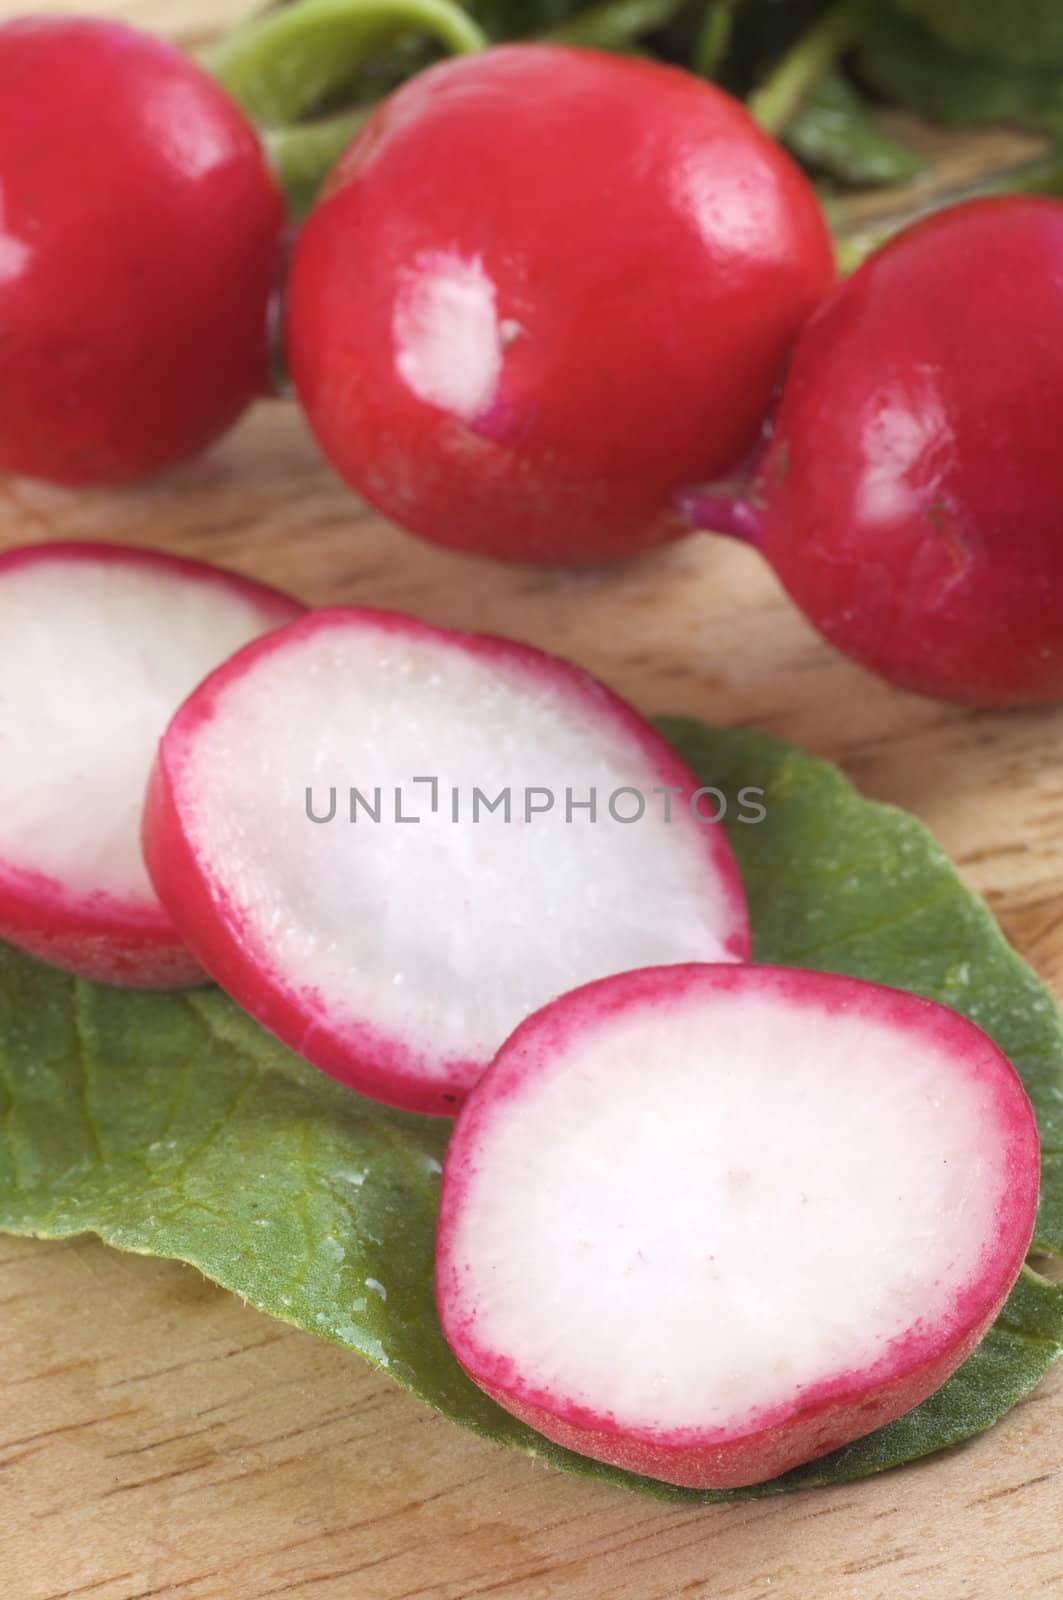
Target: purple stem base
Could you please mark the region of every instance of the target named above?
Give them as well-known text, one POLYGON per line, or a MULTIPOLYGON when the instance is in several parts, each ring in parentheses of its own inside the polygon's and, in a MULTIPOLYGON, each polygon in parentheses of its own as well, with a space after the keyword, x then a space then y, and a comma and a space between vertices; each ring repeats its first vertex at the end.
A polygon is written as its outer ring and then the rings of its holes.
POLYGON ((757 547, 761 541, 763 515, 762 510, 740 494, 728 494, 724 487, 693 488, 680 492, 677 498, 678 508, 693 530, 711 532, 735 537, 757 547))

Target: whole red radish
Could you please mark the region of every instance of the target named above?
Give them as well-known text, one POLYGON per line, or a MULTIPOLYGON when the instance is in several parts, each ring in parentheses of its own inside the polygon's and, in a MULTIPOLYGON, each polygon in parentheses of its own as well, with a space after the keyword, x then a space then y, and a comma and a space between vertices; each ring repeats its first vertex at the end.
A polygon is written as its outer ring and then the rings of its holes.
POLYGON ((204 675, 249 640, 298 616, 301 606, 273 589, 211 566, 153 551, 96 543, 50 543, 0 553, 0 937, 65 970, 101 982, 140 988, 165 988, 205 981, 205 975, 151 888, 140 851, 140 820, 151 764, 170 715, 204 675))
POLYGON ((623 1468, 694 1488, 729 1488, 767 1480, 890 1422, 937 1390, 989 1329, 1022 1265, 1034 1224, 1039 1180, 1038 1138, 1031 1106, 1010 1063, 984 1033, 956 1013, 917 997, 845 977, 770 967, 676 966, 621 975, 573 992, 524 1022, 503 1047, 461 1112, 445 1159, 437 1249, 437 1297, 445 1336, 471 1378, 504 1407, 560 1444, 623 1468))
POLYGON ((577 982, 650 962, 748 959, 749 931, 743 888, 715 807, 662 737, 602 685, 568 663, 508 640, 439 630, 401 615, 351 608, 317 611, 244 649, 209 677, 177 712, 162 742, 144 813, 143 852, 157 892, 202 965, 241 1006, 316 1066, 367 1095, 412 1110, 452 1115, 512 1028, 530 1011, 577 982))
POLYGON ((759 546, 793 598, 828 640, 873 671, 904 688, 950 700, 990 706, 1063 699, 1063 450, 1059 436, 1063 394, 1063 203, 1018 197, 977 201, 941 212, 897 237, 840 286, 804 329, 797 345, 756 489, 759 546))
POLYGON ((277 266, 284 205, 254 130, 241 111, 201 69, 171 46, 112 21, 60 17, 18 19, 0 28, 0 470, 76 485, 140 479, 193 455, 229 426, 268 381, 267 311, 277 266))
POLYGON ((501 559, 592 563, 628 555, 688 531, 672 502, 678 488, 729 473, 753 444, 796 331, 833 281, 833 251, 814 193, 795 165, 731 97, 683 72, 660 65, 572 48, 521 44, 435 66, 391 95, 352 145, 297 242, 288 305, 288 354, 300 401, 332 462, 354 487, 399 523, 434 542, 501 559))

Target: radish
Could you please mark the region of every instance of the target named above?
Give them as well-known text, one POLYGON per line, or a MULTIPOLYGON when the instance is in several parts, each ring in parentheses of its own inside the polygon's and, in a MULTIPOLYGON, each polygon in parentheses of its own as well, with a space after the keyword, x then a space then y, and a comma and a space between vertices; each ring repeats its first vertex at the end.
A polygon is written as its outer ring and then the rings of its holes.
POLYGON ((558 1443, 616 1466, 694 1488, 729 1488, 766 1480, 855 1439, 900 1415, 937 1389, 987 1331, 1022 1266, 1036 1211, 1039 1169, 1036 1123, 1019 1078, 991 1040, 963 1017, 924 999, 849 978, 771 967, 676 966, 621 975, 568 994, 526 1021, 505 1044, 460 1115, 445 1161, 437 1246, 437 1296, 445 1337, 472 1379, 505 1408, 558 1443))
MULTIPOLYGON (((834 645, 896 685, 943 699, 987 706, 1032 703, 1063 699, 1063 458, 1057 425, 1063 378, 1063 203, 1049 199, 1011 197, 973 202, 941 212, 899 235, 842 285, 809 322, 798 342, 744 527, 805 614, 834 645)), ((701 519, 711 526, 719 509, 709 502, 701 519)))
POLYGON ((296 243, 287 309, 288 358, 299 398, 328 456, 348 482, 389 516, 430 541, 497 558, 587 564, 629 555, 688 531, 673 501, 679 487, 731 471, 754 442, 793 337, 833 280, 833 248, 814 193, 800 171, 733 98, 689 74, 654 63, 561 46, 518 44, 437 65, 400 88, 376 111, 339 166, 296 243))
POLYGON ((519 1019, 572 984, 647 962, 744 959, 750 947, 744 897, 714 801, 653 730, 598 682, 565 662, 502 639, 442 631, 392 613, 340 608, 315 613, 246 648, 206 680, 176 715, 162 743, 145 813, 143 849, 157 891, 201 963, 237 1002, 291 1047, 345 1083, 390 1104, 441 1114, 452 1113, 519 1019))
POLYGON ((0 556, 0 936, 60 968, 105 983, 146 988, 174 987, 206 980, 150 886, 139 847, 139 813, 158 740, 175 708, 206 672, 248 640, 299 615, 301 606, 270 588, 206 565, 156 552, 97 543, 55 543, 11 550, 0 556))
POLYGON ((76 485, 140 479, 195 454, 226 428, 268 383, 267 309, 278 265, 285 206, 254 129, 236 105, 204 71, 174 48, 116 22, 74 17, 31 17, 0 25, 0 470, 76 485))

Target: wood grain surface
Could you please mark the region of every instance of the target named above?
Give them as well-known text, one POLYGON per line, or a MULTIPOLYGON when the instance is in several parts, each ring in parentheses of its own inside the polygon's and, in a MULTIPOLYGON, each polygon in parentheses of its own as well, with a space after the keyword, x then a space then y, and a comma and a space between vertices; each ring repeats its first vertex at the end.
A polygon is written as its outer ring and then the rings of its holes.
MULTIPOLYGON (((987 1435, 952 1453, 866 1482, 765 1503, 698 1509, 669 1507, 553 1473, 446 1423, 352 1356, 263 1317, 181 1265, 121 1255, 87 1239, 61 1244, 0 1238, 0 1595, 5 1600, 473 1600, 894 1600, 1021 1600, 1063 1593, 1063 1371, 987 1435)), ((64 492, 0 478, 0 546, 38 539, 107 537, 205 556, 292 589, 310 602, 354 601, 403 608, 434 622, 496 630, 572 656, 643 707, 769 728, 839 762, 866 794, 907 806, 928 824, 997 913, 1013 943, 1063 996, 1063 711, 977 715, 895 693, 834 656, 792 610, 754 553, 704 536, 617 570, 578 574, 498 568, 432 551, 368 515, 324 466, 291 404, 263 405, 210 456, 152 486, 120 494, 64 492)), ((239 11, 229 0, 127 0, 125 14, 193 40, 239 11)), ((947 175, 1022 151, 1025 140, 945 144, 947 175)))

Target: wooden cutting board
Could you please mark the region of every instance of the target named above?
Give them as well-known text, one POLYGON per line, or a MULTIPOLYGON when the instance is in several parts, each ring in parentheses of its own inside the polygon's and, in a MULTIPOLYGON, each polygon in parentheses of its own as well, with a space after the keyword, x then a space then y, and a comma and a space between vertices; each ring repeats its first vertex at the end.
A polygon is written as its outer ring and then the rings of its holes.
MULTIPOLYGON (((562 1476, 464 1432, 431 1412, 352 1356, 257 1314, 182 1265, 121 1255, 87 1239, 59 1244, 0 1238, 0 1594, 7 1600, 471 1600, 885 1600, 993 1600, 1063 1593, 1063 1370, 986 1436, 942 1457, 865 1482, 770 1502, 697 1509, 670 1507, 562 1476)), ((512 570, 448 556, 409 539, 366 512, 329 473, 291 404, 263 405, 211 455, 155 485, 121 494, 69 493, 0 478, 0 546, 41 539, 103 537, 161 546, 225 563, 321 603, 352 601, 405 609, 433 622, 499 631, 573 657, 644 708, 768 728, 838 762, 866 794, 908 807, 928 823, 1034 967, 1063 994, 1063 710, 1002 715, 960 711, 893 692, 835 656, 793 611, 753 552, 705 536, 619 569, 581 574, 512 570)), ((232 0, 125 0, 125 15, 193 41, 240 10, 232 0)), ((933 141, 946 160, 945 182, 1024 152, 1027 141, 1002 134, 985 140, 933 141)))

